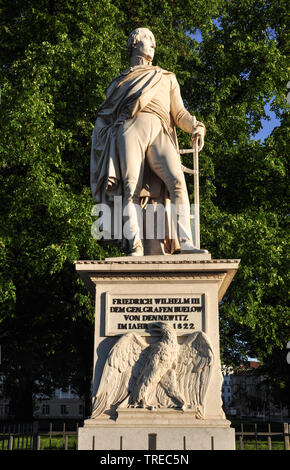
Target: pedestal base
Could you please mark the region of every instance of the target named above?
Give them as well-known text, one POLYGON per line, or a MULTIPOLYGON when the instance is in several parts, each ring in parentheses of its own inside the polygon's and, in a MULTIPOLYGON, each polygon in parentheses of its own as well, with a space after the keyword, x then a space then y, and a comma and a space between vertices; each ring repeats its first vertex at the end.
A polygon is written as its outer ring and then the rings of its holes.
POLYGON ((158 411, 153 411, 137 409, 119 409, 118 417, 115 422, 106 415, 97 419, 86 420, 83 428, 79 428, 78 445, 78 450, 235 450, 235 430, 230 427, 230 422, 225 419, 215 419, 197 420, 191 411, 162 410, 158 411))
MULTIPOLYGON (((103 261, 77 261, 76 268, 84 282, 95 299, 95 335, 92 397, 97 395, 108 356, 122 335, 133 333, 141 338, 149 346, 161 340, 158 336, 150 336, 146 327, 149 322, 166 322, 176 334, 178 348, 184 344, 189 335, 200 332, 205 335, 212 352, 205 348, 205 354, 212 359, 210 375, 205 374, 201 380, 206 390, 201 403, 205 419, 197 419, 193 409, 197 403, 187 399, 186 406, 192 406, 191 410, 179 411, 157 399, 157 388, 152 396, 152 404, 159 403, 160 407, 153 410, 122 408, 117 408, 118 416, 116 420, 112 406, 114 401, 106 403, 101 415, 95 414, 96 418, 85 421, 84 427, 79 429, 78 449, 85 450, 235 450, 235 432, 223 415, 221 394, 222 378, 220 361, 218 304, 222 299, 238 268, 239 260, 212 260, 210 254, 204 250, 200 250, 196 253, 185 255, 152 256, 111 258, 103 261)), ((198 379, 192 386, 192 392, 188 381, 183 380, 181 373, 180 394, 185 397, 190 393, 199 394, 201 389, 198 379)))

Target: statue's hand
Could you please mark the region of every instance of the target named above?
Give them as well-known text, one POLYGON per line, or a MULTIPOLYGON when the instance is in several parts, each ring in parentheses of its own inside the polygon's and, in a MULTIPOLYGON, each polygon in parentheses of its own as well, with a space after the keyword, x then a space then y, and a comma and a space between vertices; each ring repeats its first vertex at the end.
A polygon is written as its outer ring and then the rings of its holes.
POLYGON ((202 149, 204 145, 204 139, 206 132, 205 126, 202 125, 201 126, 199 122, 198 124, 194 129, 192 136, 192 144, 194 145, 197 139, 198 145, 198 151, 200 152, 202 149))

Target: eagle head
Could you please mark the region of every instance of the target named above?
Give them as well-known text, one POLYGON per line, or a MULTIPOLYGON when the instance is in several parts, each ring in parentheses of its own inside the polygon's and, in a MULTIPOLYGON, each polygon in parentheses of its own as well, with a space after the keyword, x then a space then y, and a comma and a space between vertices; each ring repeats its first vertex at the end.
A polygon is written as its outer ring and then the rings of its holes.
POLYGON ((153 323, 149 323, 146 328, 148 332, 154 336, 159 335, 157 336, 162 336, 169 337, 173 335, 175 335, 173 328, 167 323, 159 322, 155 322, 153 323))

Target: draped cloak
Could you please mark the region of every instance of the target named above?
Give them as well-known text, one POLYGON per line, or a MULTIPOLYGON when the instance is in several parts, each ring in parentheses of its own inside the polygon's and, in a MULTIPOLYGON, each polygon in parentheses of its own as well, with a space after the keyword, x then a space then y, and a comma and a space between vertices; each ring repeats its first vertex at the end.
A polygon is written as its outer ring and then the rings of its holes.
MULTIPOLYGON (((97 113, 97 117, 92 135, 91 158, 91 189, 94 202, 111 205, 113 211, 114 196, 122 196, 122 180, 119 163, 118 149, 116 143, 116 135, 120 124, 127 120, 135 117, 137 113, 142 111, 146 108, 146 112, 152 112, 159 117, 165 131, 177 150, 177 158, 179 158, 178 145, 173 118, 159 108, 150 109, 150 103, 162 84, 162 75, 175 75, 156 66, 145 66, 142 65, 128 68, 113 80, 107 89, 106 98, 97 113)), ((147 166, 145 161, 143 184, 140 195, 140 203, 150 200, 161 200, 166 207, 169 203, 169 195, 164 184, 151 169, 147 166)), ((171 242, 168 237, 165 243, 167 253, 172 251, 178 247, 178 242, 171 237, 171 242)))

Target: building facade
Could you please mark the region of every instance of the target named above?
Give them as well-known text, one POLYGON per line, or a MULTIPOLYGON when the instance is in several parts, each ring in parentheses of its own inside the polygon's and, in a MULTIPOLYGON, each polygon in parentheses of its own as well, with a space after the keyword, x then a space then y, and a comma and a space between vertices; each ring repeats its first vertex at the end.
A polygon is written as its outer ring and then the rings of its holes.
POLYGON ((70 386, 67 390, 57 388, 54 393, 52 397, 38 396, 36 397, 34 411, 34 417, 37 419, 55 419, 59 418, 68 419, 84 419, 84 401, 76 394, 72 390, 70 386))
POLYGON ((250 361, 246 364, 242 364, 237 370, 228 369, 224 369, 222 389, 222 396, 225 414, 230 417, 247 418, 257 418, 265 420, 274 420, 279 421, 287 420, 288 416, 288 409, 281 404, 275 403, 273 399, 270 385, 258 371, 260 364, 258 361, 250 361))
MULTIPOLYGON (((39 420, 44 419, 73 419, 82 420, 84 417, 84 401, 78 395, 74 393, 70 386, 67 390, 56 388, 52 396, 36 395, 34 402, 34 418, 39 420)), ((4 421, 9 419, 13 419, 13 415, 9 407, 9 399, 0 395, 0 420, 4 421)))

